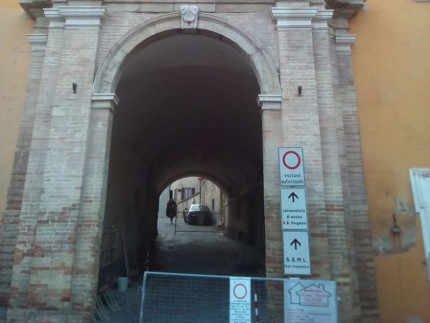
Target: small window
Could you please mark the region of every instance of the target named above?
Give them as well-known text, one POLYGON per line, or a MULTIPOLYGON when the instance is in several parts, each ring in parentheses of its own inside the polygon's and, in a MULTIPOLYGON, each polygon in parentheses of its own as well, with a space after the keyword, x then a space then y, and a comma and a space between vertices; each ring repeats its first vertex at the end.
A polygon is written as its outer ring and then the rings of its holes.
POLYGON ((183 200, 187 199, 191 197, 195 194, 195 188, 182 188, 181 193, 181 200, 183 200))

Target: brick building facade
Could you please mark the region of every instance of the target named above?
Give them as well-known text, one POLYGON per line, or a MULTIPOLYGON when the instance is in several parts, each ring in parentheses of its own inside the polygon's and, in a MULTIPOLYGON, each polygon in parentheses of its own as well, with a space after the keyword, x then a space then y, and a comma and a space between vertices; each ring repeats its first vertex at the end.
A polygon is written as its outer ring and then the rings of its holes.
MULTIPOLYGON (((378 321, 374 276, 373 253, 363 173, 357 111, 351 60, 351 46, 356 38, 348 32, 348 19, 363 7, 364 1, 307 0, 293 1, 250 1, 179 4, 166 1, 150 3, 143 1, 24 1, 21 5, 35 21, 34 32, 28 37, 32 47, 27 91, 6 211, 1 229, 0 301, 8 306, 9 320, 25 321, 32 317, 40 321, 91 321, 95 304, 99 266, 98 258, 104 225, 114 221, 139 221, 141 228, 137 234, 145 240, 153 240, 156 229, 157 200, 162 189, 173 180, 196 171, 220 184, 236 202, 229 214, 248 207, 258 210, 235 227, 252 227, 250 236, 263 245, 267 276, 283 276, 283 250, 280 212, 278 147, 303 147, 312 270, 312 278, 337 280, 341 322, 378 321), (214 71, 203 76, 202 83, 223 80, 229 85, 225 90, 216 90, 221 98, 211 111, 218 106, 223 115, 235 114, 235 108, 243 106, 261 115, 261 129, 257 127, 262 144, 256 149, 253 134, 233 118, 225 121, 226 136, 214 128, 209 143, 196 142, 190 149, 198 151, 199 158, 192 163, 186 162, 183 144, 180 150, 173 139, 182 136, 170 122, 163 133, 147 130, 144 144, 126 132, 117 140, 116 134, 129 127, 136 131, 150 128, 151 124, 131 125, 140 112, 121 120, 123 112, 175 104, 184 111, 196 111, 202 107, 194 102, 206 102, 214 87, 204 90, 194 71, 214 71), (164 103, 153 97, 134 98, 130 93, 140 82, 163 94, 163 75, 175 75, 176 68, 179 75, 166 95, 170 99, 164 103), (125 218, 115 219, 114 208, 121 209, 123 205, 132 205, 125 218), (204 43, 212 49, 209 53, 220 60, 205 60, 204 43), (229 131, 237 126, 240 139, 238 144, 229 131), (134 194, 120 195, 125 186, 132 186, 134 194), (236 61, 236 66, 219 58, 224 56, 236 61), (155 75, 151 84, 142 74, 155 75), (233 76, 238 85, 228 83, 233 76), (196 46, 186 53, 187 46, 196 46)), ((201 117, 218 122, 218 116, 207 110, 201 117)), ((164 116, 157 121, 162 125, 168 117, 164 116)))

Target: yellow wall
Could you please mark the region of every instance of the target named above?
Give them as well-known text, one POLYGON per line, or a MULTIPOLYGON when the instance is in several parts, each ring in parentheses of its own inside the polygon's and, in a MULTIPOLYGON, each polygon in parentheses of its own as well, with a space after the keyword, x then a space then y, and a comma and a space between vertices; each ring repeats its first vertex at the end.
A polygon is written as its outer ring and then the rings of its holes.
MULTIPOLYGON (((403 198, 413 213, 413 202, 408 170, 414 167, 430 167, 430 2, 417 2, 413 0, 367 0, 368 10, 360 12, 350 23, 352 33, 358 36, 353 48, 353 63, 362 142, 364 167, 373 239, 384 238, 395 245, 410 237, 412 230, 405 224, 413 215, 399 215, 398 219, 403 231, 400 236, 393 236, 389 230, 392 223, 392 215, 395 197, 403 198)), ((416 242, 409 250, 376 256, 377 286, 381 321, 386 323, 405 322, 409 318, 419 318, 424 322, 430 322, 430 284, 427 282, 420 223, 418 218, 412 222, 412 229, 416 228, 416 242)))
POLYGON ((24 99, 30 52, 30 46, 28 43, 26 35, 32 32, 32 21, 26 16, 24 12, 19 6, 17 0, 1 0, 0 3, 0 224, 6 205, 6 199, 12 168, 17 135, 18 133, 24 99))

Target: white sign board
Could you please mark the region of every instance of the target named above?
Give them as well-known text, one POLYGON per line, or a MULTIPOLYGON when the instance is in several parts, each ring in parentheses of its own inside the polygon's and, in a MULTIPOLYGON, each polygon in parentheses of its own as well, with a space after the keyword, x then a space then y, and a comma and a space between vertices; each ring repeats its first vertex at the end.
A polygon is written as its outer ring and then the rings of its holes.
POLYGON ((280 176, 281 186, 304 186, 305 182, 303 162, 303 153, 301 147, 289 147, 285 148, 279 148, 279 154, 280 176))
POLYGON ((251 285, 250 278, 230 277, 230 312, 229 310, 230 323, 249 323, 251 319, 251 285))
POLYGON ((281 204, 282 226, 282 230, 308 230, 307 212, 306 201, 305 188, 281 188, 281 204))
POLYGON ((284 322, 294 323, 303 322, 334 323, 338 323, 337 310, 336 282, 332 281, 314 280, 288 279, 284 281, 284 322))
MULTIPOLYGON (((430 257, 430 168, 413 168, 409 170, 412 189, 413 195, 414 200, 415 210, 420 216, 424 247, 425 257, 430 257)), ((430 262, 427 261, 428 275, 428 280, 430 283, 430 262)))
POLYGON ((309 248, 309 236, 307 231, 284 231, 283 234, 284 258, 284 275, 311 275, 310 251, 309 248))

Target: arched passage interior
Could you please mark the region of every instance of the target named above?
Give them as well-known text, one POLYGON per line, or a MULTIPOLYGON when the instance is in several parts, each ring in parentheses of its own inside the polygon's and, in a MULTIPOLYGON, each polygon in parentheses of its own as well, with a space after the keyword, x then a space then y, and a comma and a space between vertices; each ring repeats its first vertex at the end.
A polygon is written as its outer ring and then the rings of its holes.
POLYGON ((173 30, 149 38, 134 48, 122 70, 116 90, 119 101, 113 123, 106 208, 104 226, 121 228, 129 251, 140 255, 152 245, 157 233, 158 198, 165 186, 184 176, 203 176, 217 183, 228 196, 228 222, 225 229, 226 235, 254 246, 264 265, 264 239, 262 130, 260 110, 257 104, 257 99, 260 89, 257 79, 246 54, 224 38, 214 33, 200 31, 196 34, 188 34, 173 30))

